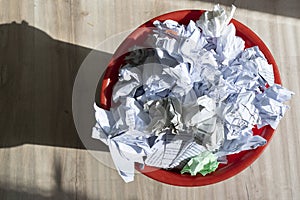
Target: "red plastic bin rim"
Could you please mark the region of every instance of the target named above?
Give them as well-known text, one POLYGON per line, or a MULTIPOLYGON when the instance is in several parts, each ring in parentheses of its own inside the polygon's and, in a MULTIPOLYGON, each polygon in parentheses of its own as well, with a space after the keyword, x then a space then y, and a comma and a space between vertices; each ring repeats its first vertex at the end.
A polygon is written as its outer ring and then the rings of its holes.
MULTIPOLYGON (((203 186, 219 182, 227 179, 239 173, 250 165, 259 157, 270 141, 273 135, 274 131, 269 125, 259 130, 254 128, 253 130, 254 134, 260 135, 267 140, 267 144, 254 150, 246 151, 236 154, 227 156, 229 161, 227 165, 220 167, 214 172, 205 176, 200 175, 192 176, 185 174, 180 174, 177 172, 146 166, 142 171, 137 164, 136 169, 148 177, 163 183, 179 186, 185 186, 189 187, 194 186, 203 186)), ((177 21, 181 24, 187 25, 190 20, 198 20, 204 10, 180 10, 161 15, 146 22, 130 34, 122 43, 118 48, 109 63, 107 68, 101 80, 102 84, 100 90, 100 106, 105 109, 109 109, 110 105, 112 90, 114 85, 118 79, 118 70, 124 62, 125 55, 119 57, 114 55, 120 55, 120 52, 129 49, 129 47, 133 46, 131 38, 137 38, 141 36, 140 28, 153 27, 153 22, 156 20, 162 21, 170 19, 177 21)), ((236 35, 244 39, 246 47, 258 46, 265 56, 269 63, 273 65, 273 68, 275 83, 281 84, 279 70, 274 58, 269 50, 262 40, 251 30, 246 26, 240 22, 232 18, 231 22, 236 26, 236 35)))

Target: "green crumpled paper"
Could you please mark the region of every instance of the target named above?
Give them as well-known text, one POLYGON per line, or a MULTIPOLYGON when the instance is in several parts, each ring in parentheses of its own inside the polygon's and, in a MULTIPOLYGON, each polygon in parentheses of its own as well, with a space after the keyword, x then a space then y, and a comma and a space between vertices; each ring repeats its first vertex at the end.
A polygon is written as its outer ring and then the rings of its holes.
POLYGON ((217 157, 212 153, 208 151, 205 151, 196 156, 191 158, 187 164, 185 165, 181 171, 181 174, 188 172, 189 173, 193 176, 197 175, 197 173, 201 173, 204 176, 216 170, 219 164, 218 160, 217 162, 217 157))

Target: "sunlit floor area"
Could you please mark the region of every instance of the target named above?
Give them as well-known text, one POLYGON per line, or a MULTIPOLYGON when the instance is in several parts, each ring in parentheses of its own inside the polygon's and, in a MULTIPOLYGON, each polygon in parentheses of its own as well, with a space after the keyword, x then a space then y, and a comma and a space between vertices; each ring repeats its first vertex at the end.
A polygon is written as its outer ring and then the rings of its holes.
POLYGON ((288 104, 290 108, 280 123, 269 145, 260 157, 249 167, 230 179, 211 185, 200 187, 180 187, 164 184, 137 173, 134 182, 125 183, 114 168, 107 147, 100 142, 90 138, 95 120, 93 114, 93 102, 85 103, 84 98, 94 90, 79 89, 82 93, 82 99, 72 104, 73 85, 81 65, 92 50, 98 48, 94 56, 99 57, 99 70, 93 74, 100 78, 115 48, 130 31, 152 18, 171 11, 186 9, 209 10, 217 3, 224 6, 230 6, 233 1, 188 0, 146 0, 95 0, 91 1, 75 0, 54 1, 30 0, 0 0, 0 196, 0 200, 69 199, 97 199, 101 200, 120 199, 124 200, 171 199, 217 199, 247 199, 251 200, 272 199, 300 199, 300 124, 300 106, 299 101, 300 87, 300 2, 296 0, 234 1, 237 8, 234 18, 246 25, 258 35, 268 47, 275 59, 279 69, 283 86, 296 93, 288 104), (88 107, 90 115, 82 117, 83 107, 73 107, 84 104, 88 107), (74 120, 79 124, 85 120, 88 125, 79 130, 75 125, 74 120), (86 150, 86 142, 90 142, 88 146, 95 148, 86 150), (79 115, 74 119, 74 111, 79 115))

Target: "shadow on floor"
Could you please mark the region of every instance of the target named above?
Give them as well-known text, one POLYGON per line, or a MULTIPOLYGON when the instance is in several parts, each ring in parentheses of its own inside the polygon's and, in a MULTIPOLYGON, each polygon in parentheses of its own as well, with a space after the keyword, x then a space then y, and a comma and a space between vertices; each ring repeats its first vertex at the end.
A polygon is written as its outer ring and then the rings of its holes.
MULTIPOLYGON (((81 64, 85 58, 91 51, 91 49, 56 40, 52 38, 44 32, 36 28, 29 25, 24 20, 21 24, 13 23, 0 25, 0 128, 1 132, 0 137, 0 148, 10 147, 25 144, 34 144, 83 149, 85 148, 80 140, 73 122, 72 111, 72 91, 77 72, 81 64)), ((107 150, 107 148, 102 146, 99 141, 90 140, 96 150, 107 150)), ((102 58, 107 59, 111 55, 104 52, 98 51, 100 63, 102 58)))
MULTIPOLYGON (((201 1, 224 5, 230 6, 233 3, 239 8, 251 10, 278 15, 286 16, 289 17, 300 18, 300 11, 299 13, 300 7, 300 1, 298 0, 275 0, 277 1, 271 0, 250 0, 252 1, 243 0, 200 0, 201 3, 201 1)), ((189 0, 192 1, 200 1, 198 0, 189 0)))

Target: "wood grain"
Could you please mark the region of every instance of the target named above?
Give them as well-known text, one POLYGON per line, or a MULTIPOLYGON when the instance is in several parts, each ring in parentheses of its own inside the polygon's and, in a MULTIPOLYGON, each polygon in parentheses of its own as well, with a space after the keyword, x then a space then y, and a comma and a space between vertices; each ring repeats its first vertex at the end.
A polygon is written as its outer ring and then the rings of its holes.
MULTIPOLYGON (((114 169, 107 167, 92 156, 83 146, 77 134, 72 118, 72 90, 77 71, 84 59, 95 46, 113 35, 129 30, 158 15, 180 9, 210 9, 216 1, 178 0, 180 1, 154 0, 143 1, 137 0, 94 0, 90 1, 76 0, 0 0, 0 199, 129 199, 275 199, 300 199, 300 155, 299 151, 300 141, 300 107, 299 100, 300 88, 300 27, 299 10, 300 6, 297 0, 280 1, 235 1, 238 8, 235 18, 248 26, 260 36, 270 49, 278 64, 284 86, 296 92, 290 104, 291 108, 281 122, 272 141, 261 157, 247 169, 231 179, 209 186, 192 188, 176 187, 160 183, 138 174, 133 183, 125 184, 114 169)), ((229 0, 222 3, 229 5, 229 0)), ((117 45, 112 40, 111 45, 117 45)))

